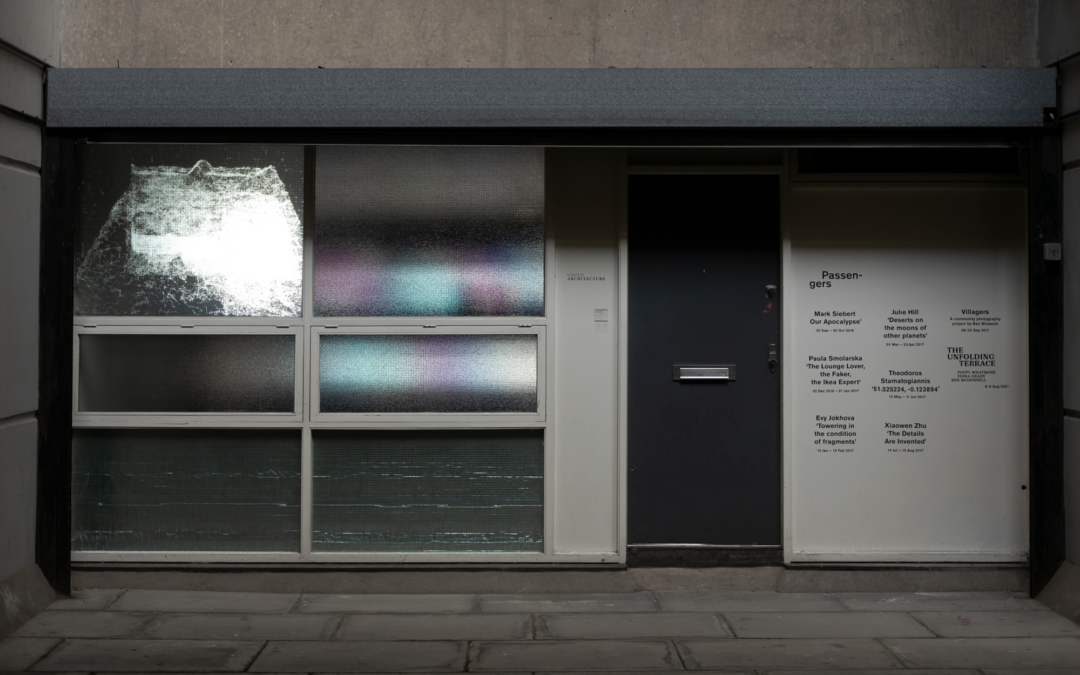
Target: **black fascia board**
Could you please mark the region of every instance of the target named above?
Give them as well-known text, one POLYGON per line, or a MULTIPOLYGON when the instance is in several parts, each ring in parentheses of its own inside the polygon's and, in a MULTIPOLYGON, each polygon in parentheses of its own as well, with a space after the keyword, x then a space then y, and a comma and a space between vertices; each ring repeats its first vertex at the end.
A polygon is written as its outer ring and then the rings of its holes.
POLYGON ((632 128, 765 129, 806 128, 996 128, 1042 127, 1045 109, 1056 107, 1055 69, 97 69, 60 69, 49 72, 47 127, 52 128, 288 128, 329 129, 632 128))

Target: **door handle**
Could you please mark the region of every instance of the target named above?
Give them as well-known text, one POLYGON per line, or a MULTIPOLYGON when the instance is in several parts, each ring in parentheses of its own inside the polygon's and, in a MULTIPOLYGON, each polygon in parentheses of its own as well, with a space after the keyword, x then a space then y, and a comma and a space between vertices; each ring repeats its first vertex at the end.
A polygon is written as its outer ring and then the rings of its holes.
POLYGON ((778 352, 776 344, 768 344, 768 366, 770 374, 772 374, 776 372, 778 361, 778 352))
POLYGON ((673 381, 734 381, 736 378, 736 367, 732 365, 716 366, 712 365, 708 366, 681 366, 675 365, 673 368, 673 381))

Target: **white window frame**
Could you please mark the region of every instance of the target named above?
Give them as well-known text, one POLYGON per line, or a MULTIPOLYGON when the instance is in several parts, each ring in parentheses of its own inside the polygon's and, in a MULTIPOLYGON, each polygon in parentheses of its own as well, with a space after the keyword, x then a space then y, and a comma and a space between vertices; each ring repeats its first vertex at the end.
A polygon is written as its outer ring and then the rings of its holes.
POLYGON ((286 425, 294 428, 303 422, 303 391, 304 369, 303 329, 299 326, 243 326, 231 325, 178 327, 175 323, 171 326, 155 326, 79 325, 74 327, 72 382, 72 420, 75 427, 105 427, 128 428, 183 425, 197 427, 243 426, 252 423, 271 426, 286 425), (294 339, 294 401, 293 412, 96 412, 79 411, 80 337, 83 335, 292 335, 294 339))
MULTIPOLYGON (((554 434, 549 432, 553 390, 553 341, 546 338, 554 311, 554 238, 545 224, 544 249, 544 316, 325 317, 313 315, 313 209, 306 201, 304 218, 303 307, 300 317, 185 316, 74 316, 73 393, 72 407, 74 428, 193 428, 268 429, 300 428, 301 432, 301 543, 299 552, 131 551, 71 551, 72 562, 186 563, 191 562, 252 563, 519 563, 612 563, 612 553, 556 553, 554 547, 555 496, 554 475, 554 434), (544 429, 543 488, 543 552, 312 552, 313 459, 311 430, 318 429, 446 429, 544 429), (511 413, 379 413, 373 414, 317 413, 318 335, 319 334, 537 334, 537 412, 533 414, 511 413), (280 334, 286 332, 297 335, 296 386, 299 398, 297 413, 78 413, 78 335, 83 334, 280 334)), ((315 179, 310 167, 305 167, 305 181, 315 179)), ((305 196, 313 195, 314 185, 305 184, 305 196)), ((193 141, 190 145, 215 145, 193 141)))

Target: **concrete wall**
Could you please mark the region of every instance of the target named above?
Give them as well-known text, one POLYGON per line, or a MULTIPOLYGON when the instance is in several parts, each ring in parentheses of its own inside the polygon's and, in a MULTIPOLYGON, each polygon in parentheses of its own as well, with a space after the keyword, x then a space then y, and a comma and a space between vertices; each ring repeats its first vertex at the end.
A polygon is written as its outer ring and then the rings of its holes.
POLYGON ((1039 9, 1038 32, 1040 62, 1044 65, 1054 64, 1080 52, 1080 3, 1076 0, 1039 0, 1039 9))
MULTIPOLYGON (((1075 118, 1064 125, 1063 134, 1064 189, 1063 200, 1063 261, 1065 277, 1065 373, 1064 394, 1065 418, 1067 559, 1080 565, 1080 118, 1075 118)), ((1062 69, 1062 114, 1080 113, 1080 54, 1067 67, 1062 69)))
MULTIPOLYGON (((0 584, 6 581, 35 562, 35 542, 38 376, 38 314, 41 136, 40 126, 17 116, 0 112, 0 227, 0 313, 5 323, 0 335, 0 584)), ((0 4, 0 40, 47 63, 59 64, 60 1, 4 0, 0 4)), ((0 104, 38 120, 43 116, 43 70, 39 65, 8 48, 0 48, 0 104)), ((10 606, 0 616, 2 628, 10 606)))
POLYGON ((62 67, 172 67, 393 68, 404 67, 461 68, 527 67, 540 68, 779 67, 1029 67, 1038 65, 1037 42, 1038 0, 616 0, 232 0, 64 0, 62 67))
MULTIPOLYGON (((1067 560, 1080 565, 1080 0, 1041 0, 1039 10, 1039 57, 1044 65, 1058 64, 1060 88, 1059 116, 1075 115, 1063 124, 1063 262, 1065 281, 1065 366, 1064 389, 1065 424, 1065 465, 1067 560)), ((1080 598, 1080 585, 1072 591, 1080 598)))

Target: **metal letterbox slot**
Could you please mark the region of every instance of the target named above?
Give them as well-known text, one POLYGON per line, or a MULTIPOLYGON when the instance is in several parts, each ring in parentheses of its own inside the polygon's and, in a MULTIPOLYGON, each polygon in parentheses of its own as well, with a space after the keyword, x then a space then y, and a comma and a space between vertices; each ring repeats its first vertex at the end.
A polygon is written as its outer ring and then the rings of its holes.
POLYGON ((678 381, 734 381, 736 378, 736 369, 734 365, 716 366, 679 366, 677 365, 673 367, 673 380, 678 381))

